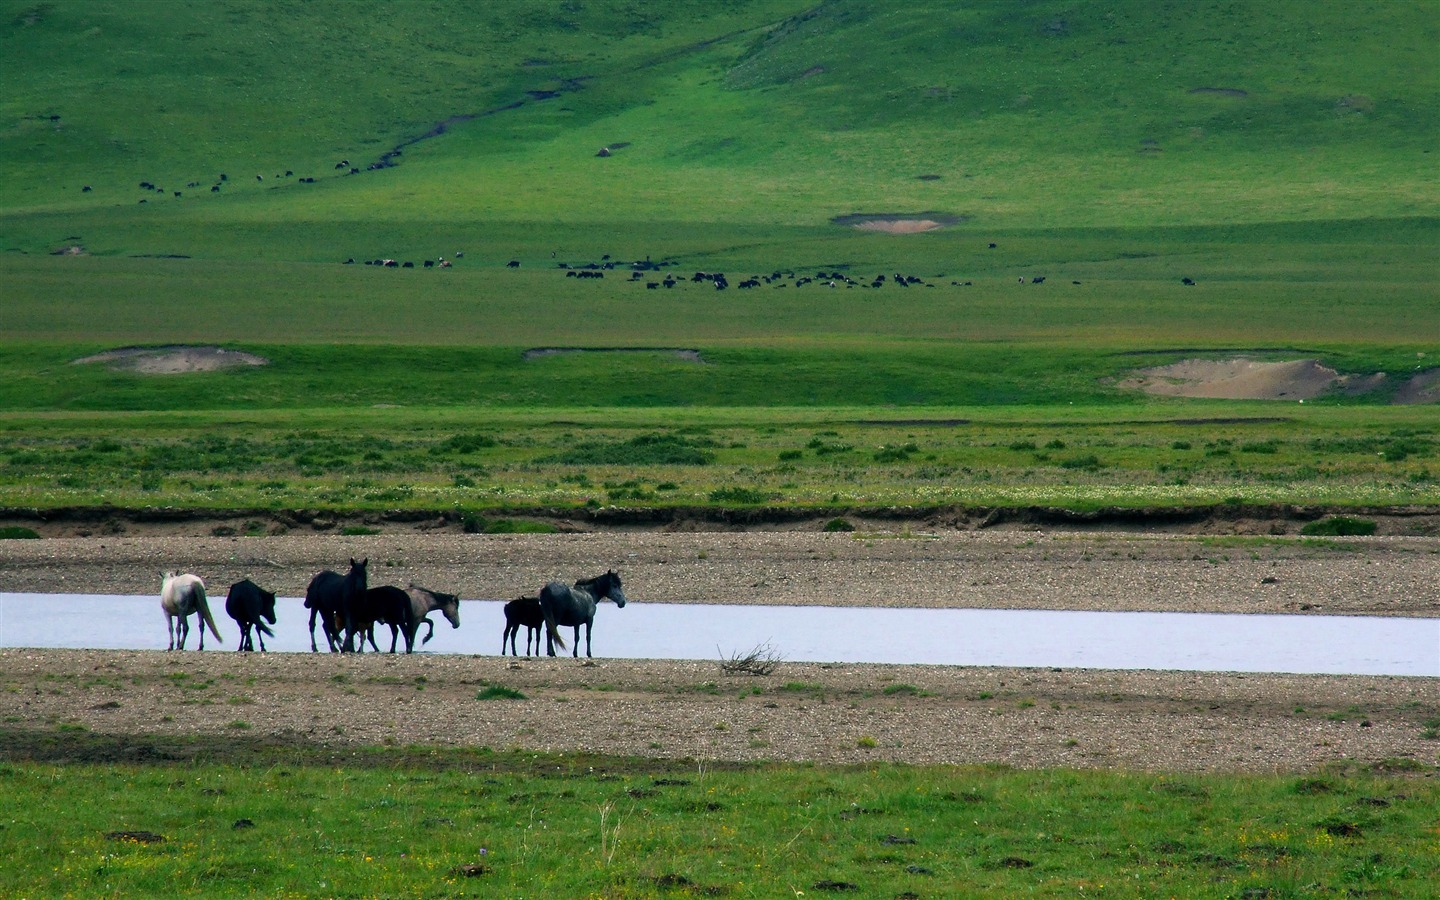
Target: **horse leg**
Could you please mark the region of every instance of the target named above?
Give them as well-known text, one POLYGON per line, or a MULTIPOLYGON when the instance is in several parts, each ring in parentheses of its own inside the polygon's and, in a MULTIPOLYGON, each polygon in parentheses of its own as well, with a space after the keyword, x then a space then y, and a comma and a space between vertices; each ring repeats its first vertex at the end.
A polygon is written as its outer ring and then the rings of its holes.
POLYGON ((527 658, 531 655, 530 651, 531 641, 533 636, 535 648, 535 654, 538 656, 540 649, 540 628, 533 626, 527 626, 527 658))
POLYGON ((316 618, 319 612, 318 607, 312 607, 309 621, 309 625, 312 647, 312 652, 318 652, 318 647, 315 638, 315 632, 316 618))
MULTIPOLYGON (((574 647, 572 655, 573 657, 578 659, 578 644, 580 633, 580 626, 576 625, 574 628, 574 634, 573 641, 574 647)), ((588 654, 588 648, 587 650, 587 656, 588 654)))
POLYGON ((592 623, 588 621, 585 625, 586 634, 587 658, 594 656, 591 652, 591 635, 592 623))
MULTIPOLYGON (((261 652, 268 652, 263 640, 264 629, 261 624, 257 622, 255 628, 255 638, 259 640, 261 652)), ((251 650, 253 653, 253 642, 249 645, 251 650)))
POLYGON ((197 610, 196 615, 199 632, 199 644, 198 651, 204 651, 204 640, 206 628, 206 624, 203 614, 197 610))
POLYGON ((188 616, 180 615, 177 627, 178 645, 178 649, 182 651, 185 649, 185 644, 188 637, 189 628, 188 623, 188 616))
POLYGON ((167 633, 169 636, 169 645, 166 652, 175 650, 175 630, 173 617, 166 611, 167 629, 167 633))

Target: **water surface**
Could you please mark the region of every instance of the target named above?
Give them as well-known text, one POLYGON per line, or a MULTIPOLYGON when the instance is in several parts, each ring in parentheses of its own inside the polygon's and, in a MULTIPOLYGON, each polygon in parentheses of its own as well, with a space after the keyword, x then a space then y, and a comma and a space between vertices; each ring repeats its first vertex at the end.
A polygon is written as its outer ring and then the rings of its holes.
MULTIPOLYGON (((713 660, 744 654, 761 644, 788 661, 1298 673, 1440 676, 1440 619, 1416 618, 1068 611, 652 604, 636 601, 619 610, 607 602, 600 607, 592 637, 596 657, 651 659, 713 660)), ((0 646, 150 650, 168 647, 165 619, 156 596, 30 594, 0 593, 0 646)), ((502 601, 463 601, 457 630, 435 612, 435 638, 420 650, 438 653, 498 655, 504 622, 502 601)), ((308 612, 299 598, 278 598, 276 636, 265 641, 272 652, 309 652, 308 612)), ((222 596, 213 608, 223 641, 206 636, 206 649, 234 650, 238 642, 238 626, 224 614, 222 596)), ((389 649, 389 629, 376 629, 382 650, 389 649)), ((189 648, 199 645, 193 616, 189 648)), ((574 630, 564 627, 561 635, 570 643, 574 630)), ((517 644, 524 655, 524 629, 517 644)))

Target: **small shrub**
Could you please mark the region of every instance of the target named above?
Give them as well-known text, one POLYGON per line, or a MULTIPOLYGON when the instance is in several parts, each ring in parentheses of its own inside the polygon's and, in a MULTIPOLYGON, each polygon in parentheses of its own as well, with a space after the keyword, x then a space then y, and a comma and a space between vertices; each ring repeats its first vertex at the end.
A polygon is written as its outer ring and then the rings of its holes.
POLYGON ((1034 441, 1026 440, 1011 443, 1008 448, 1013 451, 1023 452, 1026 451, 1034 451, 1038 449, 1034 441))
POLYGON ((791 461, 801 459, 803 456, 803 451, 799 450, 783 450, 778 455, 778 459, 781 461, 791 461))
POLYGON ((527 699, 523 693, 517 690, 497 685, 488 685, 477 693, 476 699, 481 701, 496 700, 522 700, 527 699))
POLYGON ((371 536, 381 534, 380 529, 368 526, 344 526, 339 533, 343 536, 371 536))
POLYGON ((827 522, 823 528, 823 532, 852 532, 856 529, 853 524, 849 523, 846 519, 837 517, 827 522))
POLYGON ((709 495, 709 500, 714 503, 748 504, 752 505, 765 503, 769 498, 765 493, 753 489, 740 487, 727 487, 714 490, 709 495))
POLYGON ((882 447, 873 454, 874 461, 881 463, 905 461, 909 460, 912 454, 918 452, 918 446, 912 442, 899 447, 887 446, 882 447))
POLYGON ((487 523, 482 532, 486 534, 553 534, 559 532, 556 527, 548 523, 519 520, 501 519, 487 523))
POLYGON ((20 526, 7 526, 5 527, 0 527, 0 539, 37 539, 41 536, 31 528, 20 526))
POLYGON ((765 676, 773 673, 783 660, 783 656, 773 649, 769 643, 765 642, 756 646, 746 653, 737 652, 726 658, 722 656, 719 666, 726 675, 746 675, 765 676))
POLYGON ((898 696, 903 695, 921 697, 934 696, 929 692, 924 690, 914 685, 906 683, 901 683, 888 686, 883 689, 882 694, 889 696, 898 696))
POLYGON ((857 748, 870 749, 878 746, 878 742, 873 736, 867 735, 861 735, 857 741, 857 748))
POLYGON ((496 446, 495 439, 487 435, 473 433, 456 435, 433 447, 431 453, 438 455, 444 453, 458 453, 463 454, 475 452, 479 450, 496 446))
POLYGON ((1369 536, 1375 533, 1377 526, 1375 521, 1346 516, 1334 516, 1306 524, 1301 530, 1302 534, 1308 536, 1369 536))

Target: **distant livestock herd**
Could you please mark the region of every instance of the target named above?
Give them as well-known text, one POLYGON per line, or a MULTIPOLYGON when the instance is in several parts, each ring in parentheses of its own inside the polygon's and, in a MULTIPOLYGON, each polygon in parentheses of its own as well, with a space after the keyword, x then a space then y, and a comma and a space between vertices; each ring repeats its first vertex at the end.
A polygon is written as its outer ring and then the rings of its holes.
MULTIPOLYGON (((779 288, 819 284, 826 287, 856 287, 877 289, 891 283, 901 287, 936 287, 935 282, 928 282, 916 275, 897 272, 878 274, 869 280, 857 280, 843 271, 820 271, 813 275, 799 275, 794 271, 773 270, 769 275, 753 274, 737 283, 739 289, 750 289, 768 286, 779 288)), ((626 263, 614 260, 607 253, 601 261, 575 265, 561 262, 556 265, 571 279, 603 279, 606 272, 621 267, 631 271, 629 282, 643 282, 646 289, 674 288, 683 281, 671 275, 659 280, 646 280, 645 272, 659 272, 665 267, 679 265, 671 259, 655 263, 648 259, 626 263)), ((693 283, 705 283, 723 291, 731 285, 726 273, 697 271, 688 280, 693 283)), ((364 265, 382 268, 413 269, 417 267, 413 260, 402 261, 394 258, 363 259, 364 265)), ((421 261, 419 268, 452 268, 453 262, 442 256, 421 261)), ((347 175, 357 174, 362 170, 343 158, 333 167, 347 175)), ((230 180, 228 174, 221 172, 208 189, 213 193, 220 193, 222 186, 230 180)), ((1018 284, 1045 285, 1046 276, 1018 276, 1018 284)), ((149 181, 142 181, 138 185, 140 190, 165 195, 165 189, 149 181)), ((277 180, 294 178, 293 170, 288 169, 273 176, 277 180)), ((505 263, 506 268, 521 268, 520 260, 512 258, 505 263)), ((952 286, 973 286, 973 281, 950 280, 952 286)), ((1198 283, 1189 276, 1179 279, 1184 286, 1194 286, 1198 283)), ((299 183, 314 184, 315 177, 304 176, 296 179, 299 183)), ((369 170, 387 168, 385 162, 368 165, 369 170)), ((200 182, 190 181, 184 186, 191 189, 201 187, 200 182)), ((356 264, 357 260, 352 257, 343 260, 346 265, 356 264)), ((81 187, 83 192, 92 192, 92 184, 81 187)), ((183 197, 183 191, 173 190, 173 197, 183 197)), ((998 249, 998 243, 990 242, 987 249, 998 249)), ((256 181, 265 181, 264 175, 256 174, 256 181)), ((456 252, 454 259, 464 258, 463 252, 456 252)), ((1081 281, 1073 280, 1072 285, 1081 285, 1081 281)), ((139 203, 146 203, 148 198, 140 198, 139 203)))

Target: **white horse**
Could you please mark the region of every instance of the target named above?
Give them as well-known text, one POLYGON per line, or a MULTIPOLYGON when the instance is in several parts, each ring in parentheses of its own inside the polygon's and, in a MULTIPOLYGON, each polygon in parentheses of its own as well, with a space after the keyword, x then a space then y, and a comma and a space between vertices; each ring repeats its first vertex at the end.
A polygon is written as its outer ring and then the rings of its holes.
POLYGON ((184 650, 189 631, 188 617, 196 613, 200 621, 199 649, 203 651, 205 627, 207 623, 217 641, 222 640, 209 608, 203 579, 193 574, 182 574, 173 571, 162 573, 161 605, 167 620, 167 630, 170 636, 169 650, 179 649, 184 650))

